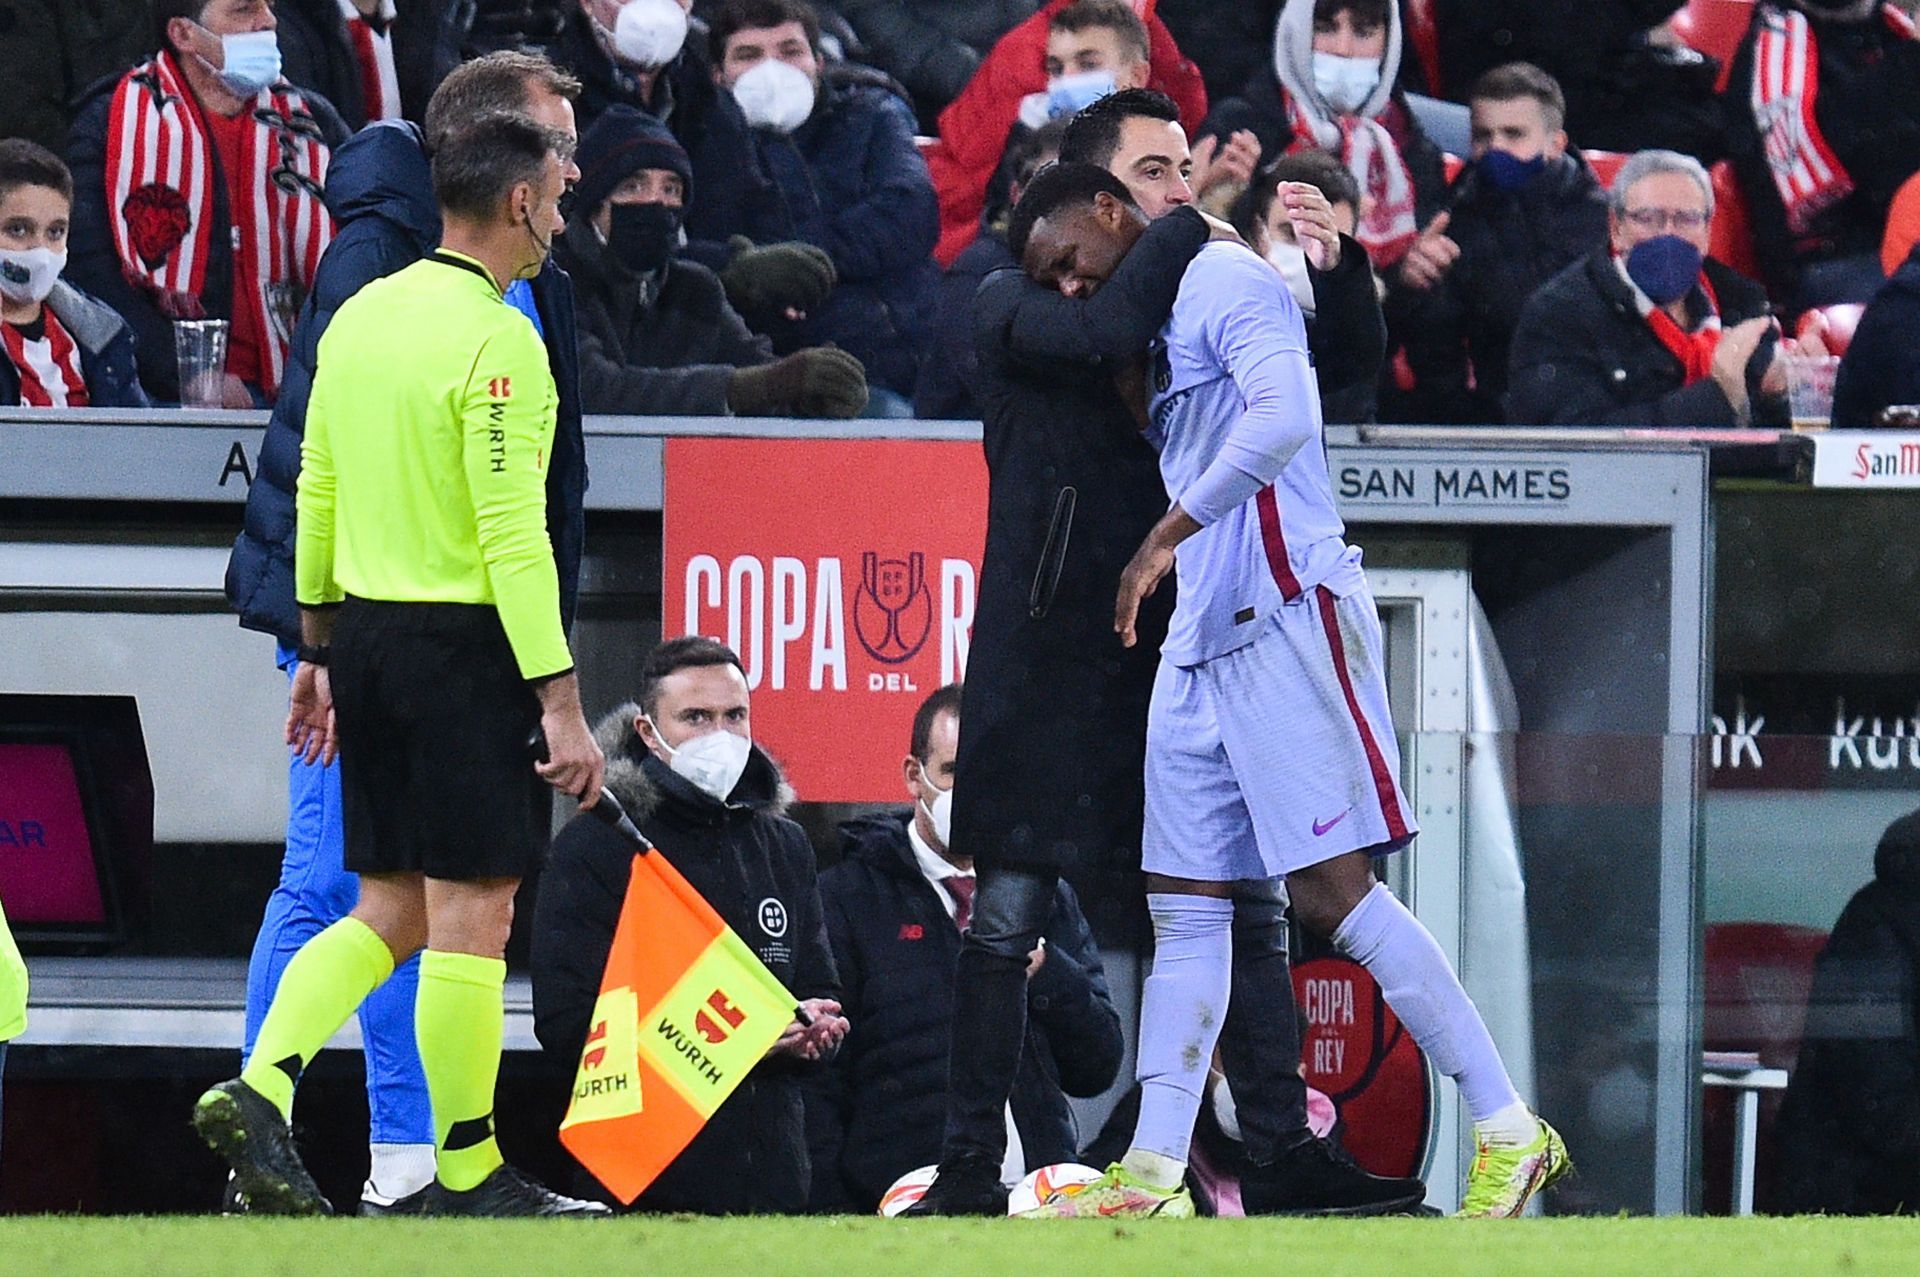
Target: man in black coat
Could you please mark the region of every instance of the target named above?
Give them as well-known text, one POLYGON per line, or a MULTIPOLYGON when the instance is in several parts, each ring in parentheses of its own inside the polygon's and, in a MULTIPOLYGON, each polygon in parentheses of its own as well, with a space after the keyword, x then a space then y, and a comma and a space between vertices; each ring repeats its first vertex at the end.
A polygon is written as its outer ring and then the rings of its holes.
POLYGON ((1357 182, 1341 163, 1326 152, 1307 150, 1284 155, 1261 171, 1231 207, 1230 220, 1248 244, 1282 274, 1304 315, 1324 420, 1345 425, 1375 421, 1379 388, 1388 335, 1377 282, 1365 249, 1353 236, 1360 196, 1357 182), (1324 270, 1315 265, 1291 219, 1312 208, 1322 245, 1335 256, 1324 270))
POLYGON ((467 19, 459 0, 354 0, 357 15, 350 21, 338 0, 281 0, 275 11, 287 78, 324 94, 352 131, 381 119, 405 118, 422 123, 428 100, 440 81, 459 64, 467 19), (369 55, 393 77, 394 100, 369 102, 370 66, 362 60, 369 55), (364 26, 376 39, 364 47, 354 25, 364 26))
POLYGON ((1839 368, 1830 422, 1837 429, 1856 429, 1878 426, 1881 412, 1889 406, 1920 403, 1920 343, 1913 338, 1920 329, 1920 248, 1915 248, 1869 304, 1860 319, 1839 368))
POLYGON ((1404 287, 1396 296, 1392 324, 1403 343, 1417 384, 1400 416, 1423 423, 1494 424, 1501 422, 1512 336, 1528 298, 1547 280, 1608 243, 1607 194, 1586 162, 1567 145, 1564 98, 1554 79, 1530 64, 1514 63, 1489 70, 1474 86, 1470 98, 1474 160, 1452 186, 1448 232, 1459 254, 1437 283, 1425 288, 1404 287))
POLYGON ((1511 347, 1507 421, 1516 424, 1717 427, 1786 423, 1784 366, 1765 294, 1760 286, 1705 256, 1713 203, 1710 179, 1698 162, 1674 152, 1645 151, 1630 158, 1611 188, 1610 245, 1563 270, 1536 292, 1523 311, 1511 347))
POLYGON ((1857 892, 1843 910, 1815 967, 1799 1057, 1775 1127, 1781 1165, 1779 1208, 1788 1213, 1873 1214, 1911 1212, 1920 1206, 1920 995, 1920 814, 1919 810, 1896 821, 1884 832, 1875 854, 1875 879, 1857 892))
MULTIPOLYGON (((833 1055, 846 1031, 816 880, 814 852, 801 828, 784 815, 793 796, 774 761, 750 742, 750 702, 745 675, 734 652, 715 640, 693 636, 664 642, 647 658, 640 697, 605 717, 595 731, 607 760, 606 785, 644 835, 766 965, 813 1019, 806 1028, 796 1021, 679 1155, 634 1203, 638 1210, 711 1214, 798 1213, 807 1209, 810 1181, 802 1092, 804 1077, 833 1055)), ((570 1081, 579 1063, 624 900, 635 851, 620 834, 584 812, 557 835, 541 881, 534 913, 532 971, 535 1031, 555 1071, 570 1081)), ((605 1196, 583 1169, 578 1187, 591 1196, 605 1196)))
MULTIPOLYGON (((938 1161, 945 1113, 947 1049, 953 1001, 953 972, 973 900, 974 865, 947 847, 962 699, 959 685, 931 693, 915 714, 903 782, 915 805, 910 811, 861 818, 841 825, 843 859, 821 876, 821 895, 848 1016, 857 1025, 834 1063, 808 1092, 815 1209, 871 1212, 888 1186, 905 1172, 938 1161)), ((1098 948, 1071 886, 1059 882, 1044 929, 1027 971, 1027 1037, 1009 1103, 1019 1153, 1004 1170, 1014 1176, 1074 1158, 1079 1142, 1067 1096, 1097 1096, 1112 1084, 1121 1065, 1125 1039, 1105 981, 1098 948)))
POLYGON ((556 259, 574 279, 580 329, 581 390, 587 412, 618 415, 705 415, 853 417, 866 405, 866 382, 859 360, 841 349, 809 348, 775 361, 769 340, 750 331, 710 269, 676 253, 694 176, 686 153, 664 124, 633 108, 615 104, 585 132, 577 158, 582 174, 567 232, 555 246, 556 259))

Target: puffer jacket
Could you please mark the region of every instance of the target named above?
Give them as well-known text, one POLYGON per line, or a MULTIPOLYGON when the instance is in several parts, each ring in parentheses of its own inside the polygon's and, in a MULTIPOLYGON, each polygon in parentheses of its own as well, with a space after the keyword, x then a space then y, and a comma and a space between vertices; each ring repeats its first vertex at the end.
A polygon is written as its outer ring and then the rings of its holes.
MULTIPOLYGON (((293 581, 295 502, 307 406, 321 338, 335 311, 365 285, 414 263, 438 245, 441 229, 428 158, 418 129, 408 122, 384 122, 366 128, 339 149, 329 169, 327 200, 339 228, 324 257, 297 323, 281 389, 266 431, 240 532, 224 580, 227 598, 244 627, 273 634, 290 646, 299 643, 300 622, 293 581)), ((570 627, 577 601, 587 479, 572 285, 564 270, 550 263, 532 285, 560 401, 548 482, 547 526, 559 571, 563 625, 570 627)))
MULTIPOLYGON (((838 996, 838 980, 822 917, 813 850, 801 828, 783 814, 792 796, 775 762, 755 746, 745 771, 725 804, 693 786, 648 752, 633 725, 640 707, 628 703, 605 717, 595 731, 607 759, 606 786, 656 847, 745 942, 798 1000, 838 996)), ((532 971, 535 1031, 555 1071, 571 1081, 582 1051, 624 898, 634 852, 620 834, 583 812, 557 834, 538 887, 533 926, 532 971)), ((781 1058, 764 1061, 752 1071, 677 1158, 634 1203, 635 1210, 713 1214, 795 1213, 806 1209, 811 1182, 801 1086, 806 1075, 824 1066, 781 1058)), ((605 1199, 597 1183, 582 1168, 576 1190, 605 1199)))

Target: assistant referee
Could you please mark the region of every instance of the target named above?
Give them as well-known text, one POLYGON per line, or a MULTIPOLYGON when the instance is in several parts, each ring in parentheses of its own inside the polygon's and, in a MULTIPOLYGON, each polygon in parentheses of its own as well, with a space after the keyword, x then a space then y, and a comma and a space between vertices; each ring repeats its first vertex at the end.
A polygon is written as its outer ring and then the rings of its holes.
POLYGON ((429 1213, 494 1216, 604 1213, 604 1207, 554 1194, 504 1164, 493 1135, 494 1094, 501 1050, 504 955, 516 885, 542 849, 526 742, 537 723, 546 733, 550 760, 537 769, 549 785, 590 802, 599 795, 605 762, 586 725, 560 614, 558 576, 545 522, 545 474, 556 424, 557 395, 546 352, 528 319, 501 297, 505 284, 538 273, 563 222, 557 208, 574 169, 571 139, 520 114, 492 114, 448 140, 432 159, 444 238, 430 257, 366 287, 341 308, 319 344, 297 495, 296 587, 304 631, 286 736, 310 761, 340 752, 346 868, 362 876, 358 906, 305 945, 287 965, 242 1076, 208 1090, 195 1105, 195 1128, 229 1162, 253 1212, 322 1214, 329 1208, 292 1147, 288 1123, 298 1073, 396 964, 423 948, 415 1024, 435 1122, 437 1177, 426 1204, 429 1213))

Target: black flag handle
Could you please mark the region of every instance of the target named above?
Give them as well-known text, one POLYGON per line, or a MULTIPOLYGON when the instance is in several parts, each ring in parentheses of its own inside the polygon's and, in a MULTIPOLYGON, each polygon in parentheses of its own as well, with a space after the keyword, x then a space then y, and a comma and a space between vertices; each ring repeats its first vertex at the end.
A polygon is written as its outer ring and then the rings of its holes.
MULTIPOLYGON (((604 785, 600 790, 599 798, 593 807, 585 810, 621 835, 640 855, 654 851, 653 845, 637 827, 619 802, 604 785)), ((537 725, 529 735, 527 746, 535 761, 541 764, 549 761, 550 753, 543 729, 537 725)))

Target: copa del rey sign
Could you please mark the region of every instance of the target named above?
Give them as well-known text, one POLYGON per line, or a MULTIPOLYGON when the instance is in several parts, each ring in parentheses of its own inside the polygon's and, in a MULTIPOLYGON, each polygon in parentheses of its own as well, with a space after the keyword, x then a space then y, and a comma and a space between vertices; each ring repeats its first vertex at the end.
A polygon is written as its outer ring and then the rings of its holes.
POLYGON ((823 803, 900 799, 900 760, 907 754, 912 713, 927 693, 965 674, 986 520, 987 473, 980 446, 972 441, 669 439, 665 457, 663 606, 666 635, 701 634, 724 640, 741 656, 753 694, 753 734, 782 764, 801 799, 823 803))

